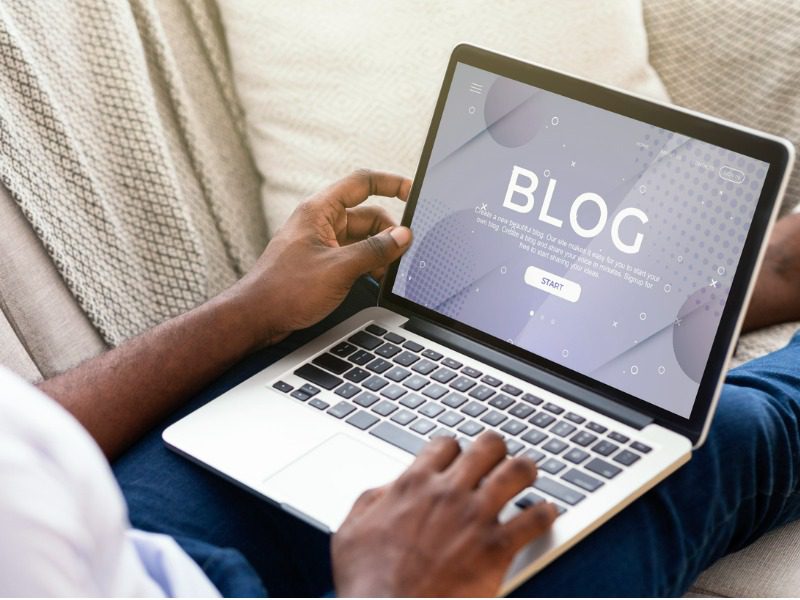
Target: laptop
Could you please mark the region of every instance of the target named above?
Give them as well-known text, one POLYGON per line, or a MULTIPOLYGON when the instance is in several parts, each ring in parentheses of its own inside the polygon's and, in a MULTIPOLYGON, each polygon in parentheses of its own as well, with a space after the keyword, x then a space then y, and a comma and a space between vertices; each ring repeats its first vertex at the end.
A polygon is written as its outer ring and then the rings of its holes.
POLYGON ((451 436, 465 448, 485 430, 504 436, 509 456, 526 455, 537 462, 540 477, 502 510, 501 520, 542 499, 555 503, 560 514, 549 533, 520 551, 506 576, 502 593, 510 591, 679 468, 704 441, 793 158, 793 146, 784 140, 469 45, 458 45, 451 55, 402 222, 416 235, 411 248, 387 271, 376 306, 362 311, 166 429, 162 438, 170 448, 325 531, 335 532, 361 492, 396 478, 433 436, 451 436))

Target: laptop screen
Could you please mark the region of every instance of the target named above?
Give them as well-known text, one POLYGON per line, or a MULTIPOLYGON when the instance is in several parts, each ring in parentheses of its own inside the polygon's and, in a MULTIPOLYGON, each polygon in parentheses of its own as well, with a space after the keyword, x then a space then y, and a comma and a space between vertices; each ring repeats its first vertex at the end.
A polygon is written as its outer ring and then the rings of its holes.
POLYGON ((768 169, 768 163, 459 62, 456 66, 411 223, 416 240, 400 262, 392 293, 685 418, 689 418, 768 169))

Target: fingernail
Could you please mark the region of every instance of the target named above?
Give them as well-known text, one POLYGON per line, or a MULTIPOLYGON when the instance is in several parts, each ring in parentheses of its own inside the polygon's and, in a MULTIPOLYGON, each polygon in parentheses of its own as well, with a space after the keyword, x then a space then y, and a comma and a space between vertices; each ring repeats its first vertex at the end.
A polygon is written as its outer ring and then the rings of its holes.
POLYGON ((411 232, 409 228, 403 227, 395 227, 389 232, 398 246, 403 247, 409 243, 411 239, 411 232))

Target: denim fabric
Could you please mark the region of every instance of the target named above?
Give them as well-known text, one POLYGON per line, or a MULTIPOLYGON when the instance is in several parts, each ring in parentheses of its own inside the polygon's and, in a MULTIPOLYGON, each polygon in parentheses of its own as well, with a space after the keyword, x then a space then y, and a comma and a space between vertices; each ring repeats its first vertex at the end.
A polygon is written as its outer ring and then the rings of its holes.
MULTIPOLYGON (((800 334, 786 348, 733 370, 728 377, 708 439, 688 464, 515 591, 518 596, 681 596, 700 572, 724 555, 742 548, 767 531, 800 516, 800 496, 797 491, 800 475, 800 334)), ((206 571, 216 585, 227 595, 255 594, 264 585, 273 596, 320 596, 332 590, 328 537, 273 506, 169 452, 159 440, 164 427, 243 380, 347 316, 375 303, 375 286, 366 279, 359 282, 343 306, 322 323, 242 361, 114 463, 114 471, 127 499, 132 523, 137 528, 174 535, 206 571), (229 549, 220 560, 205 560, 215 549, 229 549)))

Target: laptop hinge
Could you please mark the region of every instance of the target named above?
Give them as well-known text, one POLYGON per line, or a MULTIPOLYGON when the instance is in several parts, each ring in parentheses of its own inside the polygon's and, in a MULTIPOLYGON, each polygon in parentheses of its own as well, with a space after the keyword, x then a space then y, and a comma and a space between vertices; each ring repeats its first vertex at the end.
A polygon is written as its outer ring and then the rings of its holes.
POLYGON ((652 418, 579 385, 568 381, 561 377, 486 346, 459 334, 427 321, 417 318, 410 318, 403 326, 403 328, 437 342, 524 380, 532 384, 546 389, 632 427, 640 429, 653 422, 652 418))

